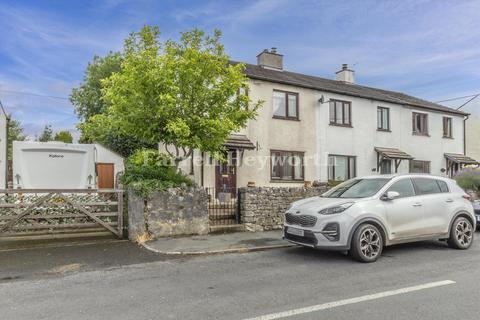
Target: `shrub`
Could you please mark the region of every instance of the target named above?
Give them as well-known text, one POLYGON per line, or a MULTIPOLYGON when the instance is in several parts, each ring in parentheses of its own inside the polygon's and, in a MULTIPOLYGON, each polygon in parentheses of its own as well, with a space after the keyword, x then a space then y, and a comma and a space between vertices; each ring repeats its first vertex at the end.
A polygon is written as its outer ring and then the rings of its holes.
POLYGON ((459 186, 465 190, 469 190, 480 191, 480 169, 476 168, 467 168, 462 170, 459 174, 457 174, 454 178, 459 186))
POLYGON ((130 187, 139 195, 147 199, 153 191, 163 191, 169 188, 187 186, 193 186, 192 180, 173 165, 173 161, 169 156, 159 153, 157 150, 145 149, 137 151, 128 158, 125 164, 125 173, 121 178, 121 182, 126 186, 130 187))

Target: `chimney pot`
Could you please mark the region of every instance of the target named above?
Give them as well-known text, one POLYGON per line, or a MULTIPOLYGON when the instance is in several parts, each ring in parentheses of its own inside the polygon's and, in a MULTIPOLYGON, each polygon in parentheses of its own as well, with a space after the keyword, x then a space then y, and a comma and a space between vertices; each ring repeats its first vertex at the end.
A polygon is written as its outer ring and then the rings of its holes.
POLYGON ((348 68, 348 64, 342 64, 342 68, 343 70, 347 70, 348 68))
POLYGON ((271 49, 271 53, 277 53, 277 48, 276 47, 272 47, 271 49))

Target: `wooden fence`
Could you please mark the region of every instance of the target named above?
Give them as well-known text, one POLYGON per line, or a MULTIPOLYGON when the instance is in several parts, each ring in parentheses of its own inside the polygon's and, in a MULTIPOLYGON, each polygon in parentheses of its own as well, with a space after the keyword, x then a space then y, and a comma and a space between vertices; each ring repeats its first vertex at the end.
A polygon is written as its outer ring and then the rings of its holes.
POLYGON ((123 235, 123 191, 117 190, 100 190, 88 189, 84 190, 68 189, 61 190, 51 189, 0 189, 0 238, 42 236, 59 234, 68 236, 72 234, 76 236, 101 234, 107 231, 121 239, 123 235))

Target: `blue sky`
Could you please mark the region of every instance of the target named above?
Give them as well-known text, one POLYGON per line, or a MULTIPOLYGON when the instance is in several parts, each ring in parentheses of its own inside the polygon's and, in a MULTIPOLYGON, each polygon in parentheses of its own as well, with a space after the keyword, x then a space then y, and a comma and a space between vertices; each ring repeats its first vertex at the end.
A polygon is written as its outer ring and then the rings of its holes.
MULTIPOLYGON (((198 27, 210 32, 216 27, 223 31, 222 40, 231 59, 254 63, 256 54, 265 48, 276 47, 284 56, 285 69, 332 79, 342 63, 349 63, 356 72, 356 83, 400 91, 434 101, 480 92, 480 1, 405 0, 401 1, 314 1, 276 0, 254 1, 175 1, 171 0, 157 1, 140 0, 136 1, 110 0, 82 1, 18 1, 0 0, 0 99, 13 117, 19 119, 30 136, 34 136, 46 124, 51 124, 55 130, 65 129, 74 130, 77 119, 67 98, 72 88, 81 82, 85 67, 95 54, 102 55, 122 48, 123 41, 131 31, 139 30, 143 24, 159 25, 163 39, 178 38, 179 32, 198 27), (16 92, 27 92, 39 95, 20 94, 16 92)), ((464 101, 459 100, 448 103, 452 106, 459 106, 464 101)), ((480 107, 479 98, 469 109, 480 107)))

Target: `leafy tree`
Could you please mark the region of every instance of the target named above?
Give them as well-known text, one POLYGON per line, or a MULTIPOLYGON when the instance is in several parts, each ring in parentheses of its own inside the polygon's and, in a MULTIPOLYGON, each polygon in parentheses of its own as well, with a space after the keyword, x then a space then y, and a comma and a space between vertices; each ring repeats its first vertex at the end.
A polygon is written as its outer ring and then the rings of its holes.
POLYGON ((78 88, 74 88, 70 96, 70 100, 75 107, 75 111, 80 120, 78 127, 81 131, 81 135, 79 139, 79 143, 100 143, 121 155, 127 157, 134 153, 136 150, 144 148, 155 148, 157 144, 146 143, 137 137, 131 135, 123 134, 115 130, 109 131, 103 130, 103 135, 87 135, 83 129, 83 123, 95 115, 105 113, 107 109, 108 105, 102 98, 102 80, 107 78, 115 72, 119 72, 121 68, 122 57, 120 53, 116 52, 111 52, 105 57, 94 56, 93 60, 89 63, 85 72, 83 83, 78 88))
POLYGON ((25 141, 27 137, 26 136, 23 131, 24 130, 21 124, 18 120, 11 119, 8 123, 8 159, 12 161, 13 151, 13 141, 25 141))
POLYGON ((54 139, 56 141, 60 141, 66 143, 71 143, 73 142, 73 138, 70 132, 66 130, 63 130, 56 133, 54 139))
POLYGON ((74 105, 76 114, 77 114, 81 121, 87 120, 94 115, 104 113, 106 110, 106 103, 101 99, 102 95, 101 91, 102 87, 101 81, 109 77, 112 73, 120 71, 122 58, 119 52, 111 52, 104 57, 94 56, 93 60, 87 66, 82 84, 78 88, 74 88, 70 96, 70 102, 74 105))
POLYGON ((37 139, 38 141, 43 142, 53 141, 54 140, 53 131, 51 127, 51 125, 46 125, 43 130, 39 137, 37 139))
POLYGON ((243 71, 244 64, 231 64, 220 42, 220 31, 216 30, 212 36, 206 36, 203 31, 196 29, 181 34, 180 42, 170 40, 160 43, 158 27, 144 26, 140 32, 133 33, 125 41, 121 70, 103 81, 103 100, 108 104, 107 113, 93 116, 82 127, 89 137, 104 137, 111 131, 134 136, 141 140, 151 144, 159 142, 172 147, 168 150, 176 165, 191 154, 194 148, 214 154, 218 158, 222 158, 223 144, 229 134, 245 126, 248 120, 256 117, 256 109, 261 105, 261 101, 250 104, 247 94, 247 79, 243 71))

